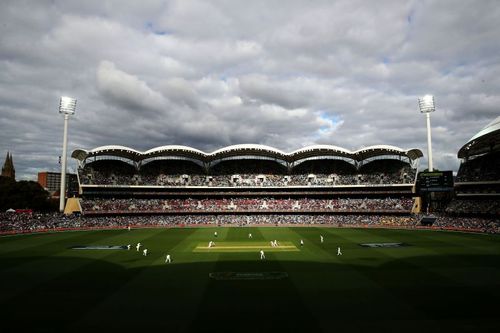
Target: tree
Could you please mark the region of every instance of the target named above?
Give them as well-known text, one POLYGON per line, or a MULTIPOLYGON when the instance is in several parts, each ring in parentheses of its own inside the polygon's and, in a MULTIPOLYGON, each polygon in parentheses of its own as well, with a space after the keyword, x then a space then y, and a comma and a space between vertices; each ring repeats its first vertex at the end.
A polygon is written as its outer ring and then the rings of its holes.
POLYGON ((0 209, 4 211, 10 208, 19 209, 32 209, 38 211, 42 211, 52 209, 49 200, 49 193, 42 188, 37 182, 31 181, 21 181, 17 182, 11 178, 0 176, 0 209))

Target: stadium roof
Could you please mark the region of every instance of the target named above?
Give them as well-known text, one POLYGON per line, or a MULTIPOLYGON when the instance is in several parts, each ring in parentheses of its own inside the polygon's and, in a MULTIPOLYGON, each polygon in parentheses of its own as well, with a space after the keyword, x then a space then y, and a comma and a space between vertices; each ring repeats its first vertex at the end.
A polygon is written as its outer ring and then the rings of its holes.
POLYGON ((207 155, 209 160, 218 160, 222 158, 228 157, 239 156, 258 156, 269 157, 278 159, 287 160, 287 153, 270 146, 255 144, 240 144, 226 147, 219 149, 207 155))
POLYGON ((422 152, 418 149, 414 149, 404 150, 397 147, 385 145, 376 145, 352 151, 333 145, 314 145, 301 148, 290 153, 287 153, 275 148, 269 146, 256 144, 241 144, 224 147, 211 153, 207 153, 191 147, 178 145, 170 145, 158 147, 142 152, 136 150, 128 147, 113 145, 99 147, 89 150, 77 149, 72 152, 72 157, 83 162, 89 158, 97 156, 113 156, 128 159, 137 162, 157 157, 181 157, 193 159, 203 162, 209 162, 218 160, 229 157, 258 156, 272 158, 288 162, 293 162, 313 157, 322 157, 335 156, 360 161, 377 156, 394 155, 407 157, 412 160, 418 159, 423 156, 422 152))
POLYGON ((466 158, 472 156, 484 154, 492 151, 496 151, 500 150, 500 116, 491 122, 470 139, 458 152, 458 158, 466 158))
POLYGON ((116 145, 108 145, 99 147, 98 147, 88 151, 87 150, 79 149, 74 150, 71 157, 82 161, 89 157, 104 155, 109 156, 113 156, 125 158, 135 161, 142 160, 143 153, 134 149, 128 147, 116 145))
POLYGON ((172 156, 199 159, 203 160, 206 154, 202 151, 197 149, 186 146, 178 145, 168 145, 166 146, 157 147, 146 151, 143 154, 142 159, 152 158, 162 156, 172 156))

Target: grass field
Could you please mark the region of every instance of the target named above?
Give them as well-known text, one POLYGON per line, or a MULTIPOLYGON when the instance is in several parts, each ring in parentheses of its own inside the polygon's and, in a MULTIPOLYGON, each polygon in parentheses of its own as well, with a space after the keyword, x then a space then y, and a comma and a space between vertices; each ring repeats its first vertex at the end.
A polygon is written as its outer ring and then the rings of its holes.
POLYGON ((397 332, 491 332, 499 330, 500 270, 500 236, 430 231, 408 231, 404 230, 266 227, 262 228, 216 228, 153 229, 76 232, 0 237, 0 331, 65 332, 191 332, 367 332, 374 331, 397 332), (131 250, 71 250, 75 245, 123 245, 132 244, 131 250), (209 273, 234 272, 257 278, 240 280, 217 280, 209 278, 209 273), (361 247, 359 243, 389 243, 404 242, 404 247, 377 248, 361 247), (267 280, 259 278, 264 272, 285 272, 287 278, 267 280), (136 242, 141 242, 149 251, 147 258, 135 250, 136 242), (271 248, 269 242, 276 239, 283 248, 271 248), (266 252, 266 260, 258 260, 261 247, 266 252), (165 256, 168 252, 174 262, 165 265, 165 256), (216 243, 215 248, 206 248, 210 239, 216 243), (337 246, 341 246, 343 255, 336 256, 337 246), (304 240, 304 247, 299 246, 300 238, 304 240), (324 236, 324 243, 320 243, 320 234, 324 236), (254 238, 247 239, 250 231, 254 238))

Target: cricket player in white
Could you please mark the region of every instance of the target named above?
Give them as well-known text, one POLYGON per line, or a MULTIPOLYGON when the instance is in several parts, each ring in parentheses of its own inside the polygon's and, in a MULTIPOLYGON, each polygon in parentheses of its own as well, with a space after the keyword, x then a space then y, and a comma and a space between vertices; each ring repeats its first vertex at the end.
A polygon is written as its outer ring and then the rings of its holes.
POLYGON ((324 239, 322 235, 320 235, 320 242, 323 243, 324 241, 324 239))
POLYGON ((248 236, 249 239, 253 238, 252 237, 252 233, 249 233, 248 236))
POLYGON ((137 243, 136 247, 137 253, 139 251, 141 246, 142 246, 140 242, 138 243, 137 243))
POLYGON ((274 247, 275 246, 274 241, 270 241, 271 247, 274 247))
POLYGON ((303 246, 304 244, 303 240, 301 239, 300 241, 300 245, 303 246))
POLYGON ((340 246, 337 248, 337 256, 342 255, 341 249, 340 246))
POLYGON ((217 231, 214 232, 214 237, 217 237, 218 235, 217 231))
POLYGON ((260 258, 261 260, 265 259, 265 255, 263 250, 260 250, 260 258))
POLYGON ((146 247, 143 251, 143 256, 147 256, 148 249, 146 247))
POLYGON ((130 250, 131 246, 129 243, 127 246, 127 250, 130 250))
POLYGON ((171 263, 171 256, 168 254, 167 253, 165 263, 171 263))

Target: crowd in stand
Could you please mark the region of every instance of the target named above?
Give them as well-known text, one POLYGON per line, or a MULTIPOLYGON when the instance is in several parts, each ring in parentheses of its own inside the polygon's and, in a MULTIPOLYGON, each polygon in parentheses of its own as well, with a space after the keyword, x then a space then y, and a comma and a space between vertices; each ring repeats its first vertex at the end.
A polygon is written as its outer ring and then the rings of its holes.
MULTIPOLYGON (((334 215, 330 214, 314 215, 299 214, 285 215, 281 214, 259 215, 234 215, 214 214, 192 215, 159 215, 137 216, 104 216, 96 217, 74 216, 67 217, 56 214, 30 214, 0 213, 0 232, 31 232, 50 231, 56 229, 73 228, 77 229, 100 228, 125 228, 129 226, 140 227, 156 227, 210 225, 218 226, 231 225, 238 226, 261 225, 329 225, 337 227, 397 227, 414 228, 419 226, 420 216, 416 215, 405 216, 369 215, 334 215)), ((500 220, 473 217, 461 218, 446 216, 438 216, 434 226, 435 228, 479 231, 493 233, 500 233, 500 220)))
POLYGON ((0 232, 12 231, 23 232, 38 231, 42 230, 59 228, 62 225, 70 225, 63 222, 67 219, 59 214, 48 214, 26 213, 0 213, 0 232))
POLYGON ((470 214, 493 215, 500 216, 500 199, 483 199, 455 199, 451 201, 448 205, 446 209, 446 213, 451 214, 457 214, 461 215, 466 214, 470 214))
POLYGON ((372 161, 357 168, 352 164, 342 160, 311 160, 301 163, 289 170, 284 165, 272 160, 260 159, 235 159, 222 161, 205 170, 202 166, 192 161, 184 160, 155 160, 134 166, 124 161, 118 160, 98 160, 87 163, 84 167, 79 169, 79 176, 81 184, 94 185, 110 185, 186 186, 233 187, 306 186, 401 184, 413 184, 415 176, 415 170, 407 163, 397 160, 384 159, 372 161))
POLYGON ((456 178, 456 182, 470 182, 493 181, 500 181, 500 152, 495 152, 488 154, 467 161, 461 164, 456 178))
POLYGON ((114 213, 121 212, 165 212, 169 211, 180 212, 200 211, 207 212, 244 211, 333 211, 341 212, 360 211, 376 212, 381 211, 410 211, 413 205, 413 200, 409 198, 363 198, 315 199, 311 198, 289 199, 269 198, 214 198, 196 199, 192 198, 180 199, 138 199, 134 198, 128 199, 81 199, 82 212, 110 212, 114 213))
POLYGON ((394 173, 387 173, 365 174, 361 173, 351 174, 294 174, 290 175, 280 174, 265 174, 245 173, 225 175, 181 174, 159 174, 155 175, 127 174, 121 174, 117 171, 107 173, 90 168, 79 170, 80 182, 85 185, 139 185, 162 186, 197 186, 220 187, 250 187, 317 186, 362 185, 378 185, 401 184, 409 184, 413 183, 416 171, 408 167, 400 170, 394 173))
POLYGON ((479 231, 487 233, 500 233, 500 219, 498 215, 494 218, 490 219, 489 218, 473 217, 463 217, 444 215, 438 215, 436 221, 433 226, 440 228, 449 228, 451 229, 456 228, 462 230, 470 230, 479 231))

